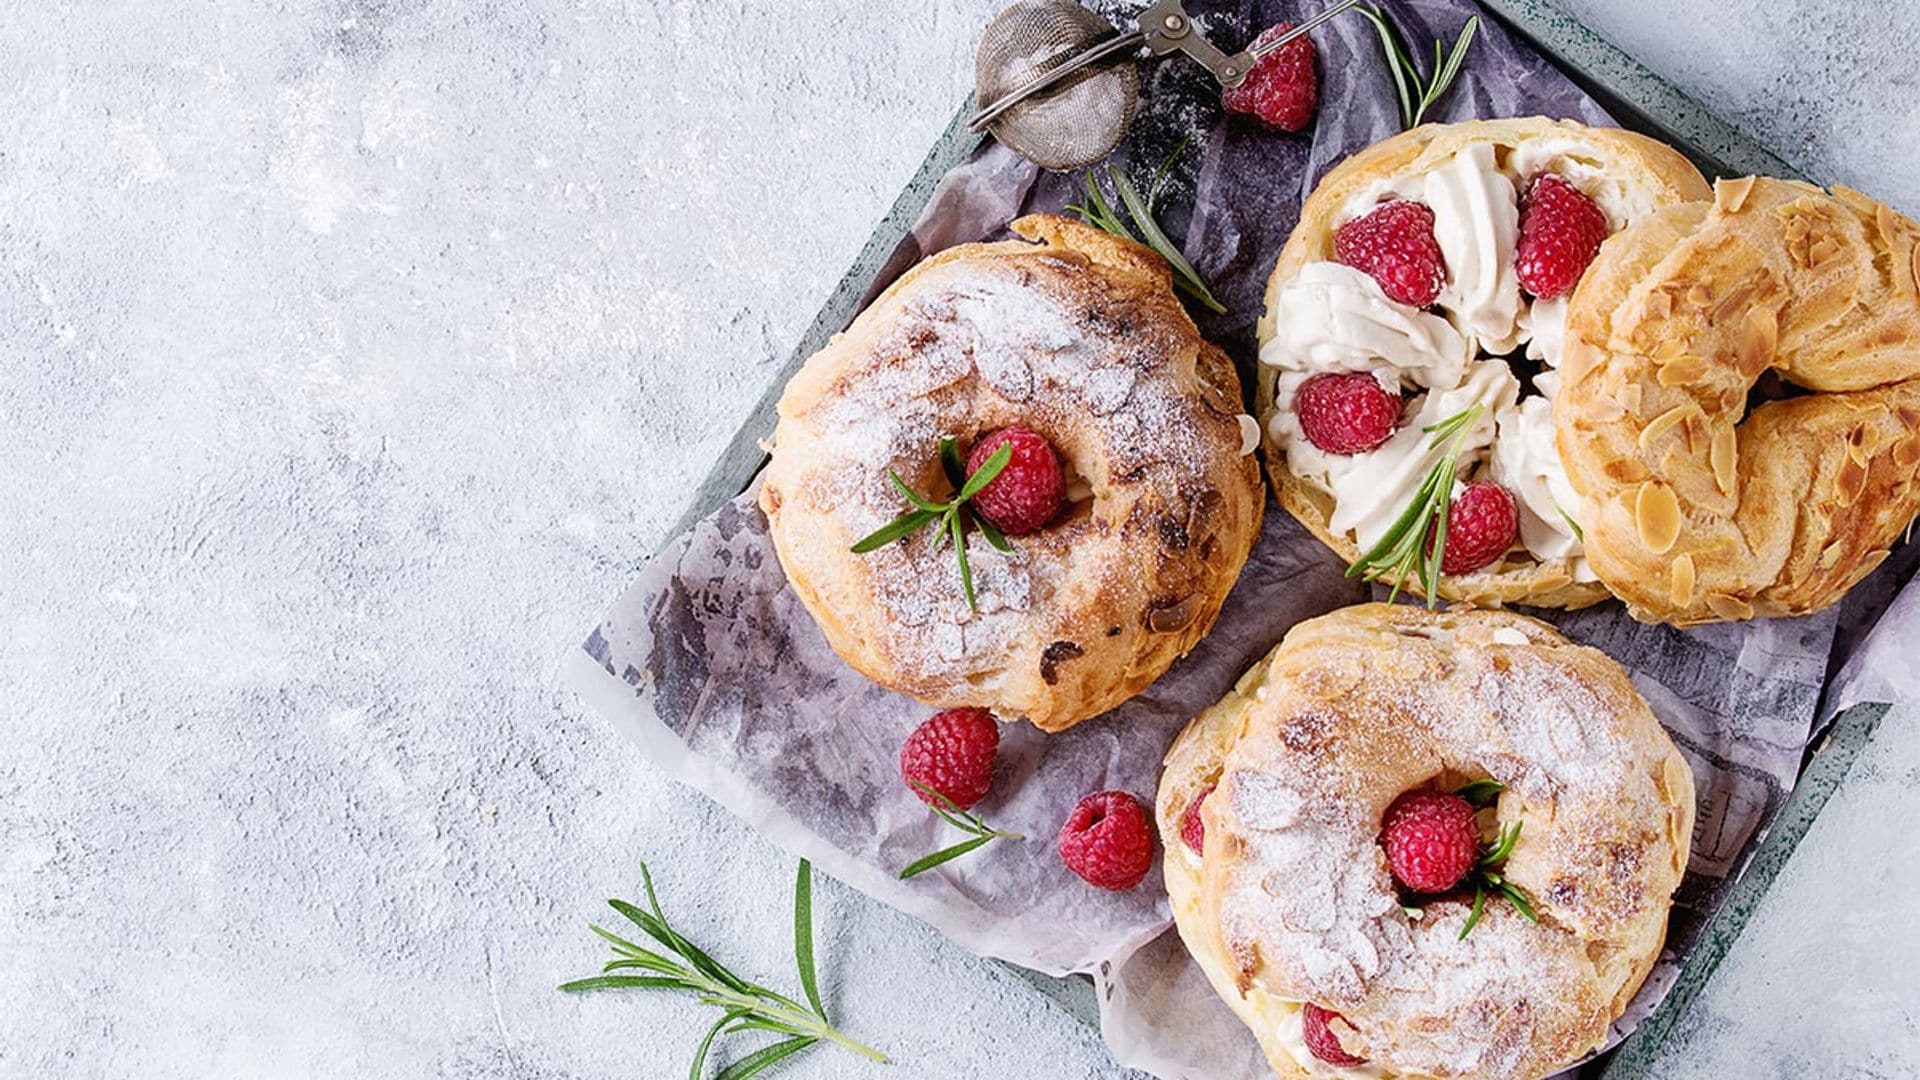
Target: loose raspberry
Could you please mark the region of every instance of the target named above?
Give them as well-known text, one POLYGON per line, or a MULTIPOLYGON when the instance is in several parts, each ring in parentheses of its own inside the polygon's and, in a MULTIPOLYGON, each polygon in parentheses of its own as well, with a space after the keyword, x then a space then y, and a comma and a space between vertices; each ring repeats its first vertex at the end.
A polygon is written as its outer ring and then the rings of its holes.
MULTIPOLYGON (((976 708, 957 708, 938 713, 923 723, 905 740, 900 753, 900 771, 909 786, 920 785, 934 790, 961 809, 971 809, 989 790, 1000 735, 998 723, 987 710, 976 708)), ((937 800, 915 787, 915 794, 929 805, 938 805, 937 800)))
POLYGON ((1434 213, 1427 205, 1410 200, 1392 199, 1337 228, 1335 235, 1336 261, 1371 275, 1390 299, 1421 309, 1434 303, 1445 280, 1446 268, 1444 257, 1434 235, 1434 213))
POLYGON ((1082 799, 1061 829, 1057 846, 1064 865, 1089 883, 1103 889, 1122 891, 1138 886, 1151 867, 1154 840, 1147 812, 1137 798, 1123 791, 1110 790, 1093 793, 1082 799))
POLYGON ((1362 373, 1324 373, 1305 380, 1296 391, 1294 406, 1303 433, 1314 446, 1330 454, 1351 455, 1372 450, 1386 441, 1398 427, 1402 402, 1399 397, 1386 391, 1372 374, 1362 373))
MULTIPOLYGON (((1316 108, 1318 87, 1315 66, 1315 47, 1305 35, 1260 59, 1240 85, 1223 91, 1222 101, 1226 111, 1253 116, 1268 128, 1297 133, 1311 122, 1316 108)), ((1255 47, 1294 29, 1294 23, 1282 22, 1261 33, 1255 47)))
POLYGON ((1477 480, 1466 484, 1450 505, 1446 535, 1446 543, 1441 569, 1444 574, 1465 574, 1479 569, 1496 561, 1512 547, 1518 531, 1518 515, 1516 501, 1507 489, 1491 481, 1477 480))
POLYGON ((1474 806, 1457 795, 1421 789, 1401 794, 1385 813, 1381 839, 1393 877, 1403 886, 1416 893, 1443 893, 1453 888, 1473 870, 1480 854, 1474 806))
POLYGON ((1012 443, 1012 456, 1003 470, 974 496, 970 505, 1006 535, 1025 535, 1046 526, 1059 511, 1064 501, 1064 479, 1060 459, 1046 438, 1026 429, 1009 427, 985 436, 974 445, 967 458, 967 475, 975 473, 1002 444, 1012 443))
POLYGON ((1198 794, 1189 804, 1182 817, 1180 833, 1182 839, 1190 849, 1197 853, 1202 852, 1204 847, 1205 827, 1200 813, 1202 805, 1215 789, 1215 785, 1209 785, 1198 794))
POLYGON ((1607 218, 1592 199, 1567 180, 1553 173, 1543 173, 1531 180, 1520 212, 1519 235, 1515 253, 1516 272, 1523 289, 1538 299, 1558 298, 1573 289, 1609 234, 1607 218))
POLYGON ((1335 1019, 1344 1020, 1340 1015, 1309 1002, 1303 1005, 1303 1036, 1308 1048, 1314 1056, 1329 1064, 1342 1067, 1352 1067, 1365 1064, 1367 1059, 1347 1053, 1330 1027, 1330 1022, 1335 1019))

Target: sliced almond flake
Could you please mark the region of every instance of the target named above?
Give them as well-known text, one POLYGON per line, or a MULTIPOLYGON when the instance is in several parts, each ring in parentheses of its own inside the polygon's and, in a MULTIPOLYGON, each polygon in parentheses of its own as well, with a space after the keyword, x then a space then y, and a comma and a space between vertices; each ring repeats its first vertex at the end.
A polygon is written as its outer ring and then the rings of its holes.
POLYGON ((1682 524, 1682 518, 1677 498, 1672 488, 1658 481, 1651 481, 1640 486, 1635 500, 1634 515, 1639 538, 1645 547, 1654 554, 1662 554, 1671 549, 1678 537, 1682 524))
POLYGON ((1680 424, 1691 415, 1700 411, 1698 406, 1689 400, 1666 411, 1647 424, 1640 434, 1637 442, 1642 450, 1649 449, 1656 440, 1670 429, 1680 424))
POLYGON ((1911 469, 1920 464, 1920 433, 1916 433, 1903 440, 1895 445, 1892 452, 1892 457, 1896 465, 1903 469, 1911 469))
POLYGON ((1660 385, 1668 387, 1692 385, 1696 383, 1705 375, 1706 367, 1705 362, 1696 356, 1689 355, 1680 357, 1659 368, 1656 377, 1660 385))
POLYGON ((1694 560, 1691 554, 1683 553, 1673 560, 1671 565, 1670 600, 1674 607, 1687 607, 1691 602, 1696 580, 1694 560))
POLYGON ((1738 214, 1743 208, 1756 182, 1756 177, 1748 176, 1735 179, 1722 181, 1715 186, 1715 203, 1717 209, 1727 214, 1738 214))
POLYGON ((1709 457, 1716 485, 1723 494, 1730 495, 1735 494, 1738 449, 1735 429, 1729 426, 1722 426, 1715 430, 1709 448, 1709 457))
POLYGON ((1840 506, 1849 507, 1855 503, 1864 490, 1868 474, 1865 466, 1849 457, 1840 462, 1836 480, 1836 498, 1840 506))
POLYGON ((1753 616, 1754 610, 1751 604, 1741 598, 1727 594, 1709 593, 1706 598, 1706 605, 1722 619, 1737 621, 1749 619, 1753 616))

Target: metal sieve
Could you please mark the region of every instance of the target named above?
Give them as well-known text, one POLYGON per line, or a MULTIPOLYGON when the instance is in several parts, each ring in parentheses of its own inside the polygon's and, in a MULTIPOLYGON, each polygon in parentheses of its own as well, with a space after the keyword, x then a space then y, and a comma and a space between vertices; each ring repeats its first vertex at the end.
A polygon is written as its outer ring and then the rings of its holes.
POLYGON ((1179 0, 1159 0, 1138 15, 1133 29, 1123 33, 1075 0, 1019 0, 988 24, 976 53, 976 101, 985 104, 969 121, 971 131, 990 130, 996 139, 1045 168, 1059 171, 1086 166, 1108 155, 1119 142, 1134 114, 1140 91, 1137 57, 1142 46, 1154 57, 1179 51, 1207 68, 1223 87, 1238 86, 1259 59, 1351 7, 1358 0, 1342 0, 1279 38, 1229 56, 1200 35, 1179 0))

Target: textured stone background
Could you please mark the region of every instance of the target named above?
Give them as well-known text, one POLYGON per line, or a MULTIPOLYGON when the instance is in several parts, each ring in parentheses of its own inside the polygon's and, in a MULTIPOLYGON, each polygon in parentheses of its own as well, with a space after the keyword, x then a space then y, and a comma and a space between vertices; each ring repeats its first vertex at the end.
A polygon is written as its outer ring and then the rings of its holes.
MULTIPOLYGON (((601 955, 583 928, 603 896, 635 893, 639 858, 655 860, 669 907, 747 972, 785 973, 790 861, 696 796, 668 784, 557 685, 557 662, 649 552, 966 90, 973 36, 1000 2, 379 2, 12 4, 0 26, 0 689, 0 1075, 627 1077, 677 1074, 705 1011, 665 997, 563 998, 550 989, 601 955)), ((1705 1019, 1670 1074, 1835 1073, 1869 1060, 1881 1076, 1920 1068, 1911 926, 1920 873, 1881 865, 1864 888, 1855 861, 1905 844, 1920 735, 1891 730, 1796 861, 1702 1007, 1705 1019), (1802 1007, 1808 965, 1847 1006, 1802 1007)), ((1815 175, 1856 184, 1920 212, 1915 6, 1684 0, 1575 6, 1597 27, 1815 175)), ((896 1076, 1114 1074, 1097 1038, 1002 971, 947 947, 918 925, 825 881, 818 900, 829 995, 849 1029, 896 1054, 896 1076)), ((786 1076, 855 1076, 848 1060, 818 1052, 786 1076)))

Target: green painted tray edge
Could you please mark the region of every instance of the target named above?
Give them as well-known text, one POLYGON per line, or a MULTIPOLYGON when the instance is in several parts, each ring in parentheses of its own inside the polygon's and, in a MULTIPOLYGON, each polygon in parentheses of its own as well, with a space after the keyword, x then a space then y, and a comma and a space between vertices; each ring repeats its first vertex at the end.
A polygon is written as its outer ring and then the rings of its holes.
MULTIPOLYGON (((1710 175, 1760 174, 1801 179, 1802 172, 1745 135, 1547 0, 1479 0, 1481 6, 1553 59, 1626 126, 1654 133, 1685 152, 1710 175)), ((1645 1075, 1680 1019, 1710 979, 1820 811, 1845 778, 1888 707, 1863 704, 1837 716, 1820 751, 1812 757, 1794 793, 1720 911, 1713 915, 1699 944, 1661 1007, 1610 1056, 1599 1075, 1609 1080, 1627 1080, 1645 1075)), ((965 129, 972 102, 964 100, 912 178, 906 184, 719 457, 663 544, 745 488, 765 462, 762 441, 771 433, 779 394, 792 374, 850 320, 882 265, 921 213, 942 177, 973 154, 983 139, 965 129)), ((1098 1027, 1099 1007, 1089 979, 1058 979, 1011 965, 1004 965, 1056 1005, 1089 1025, 1098 1027)))

